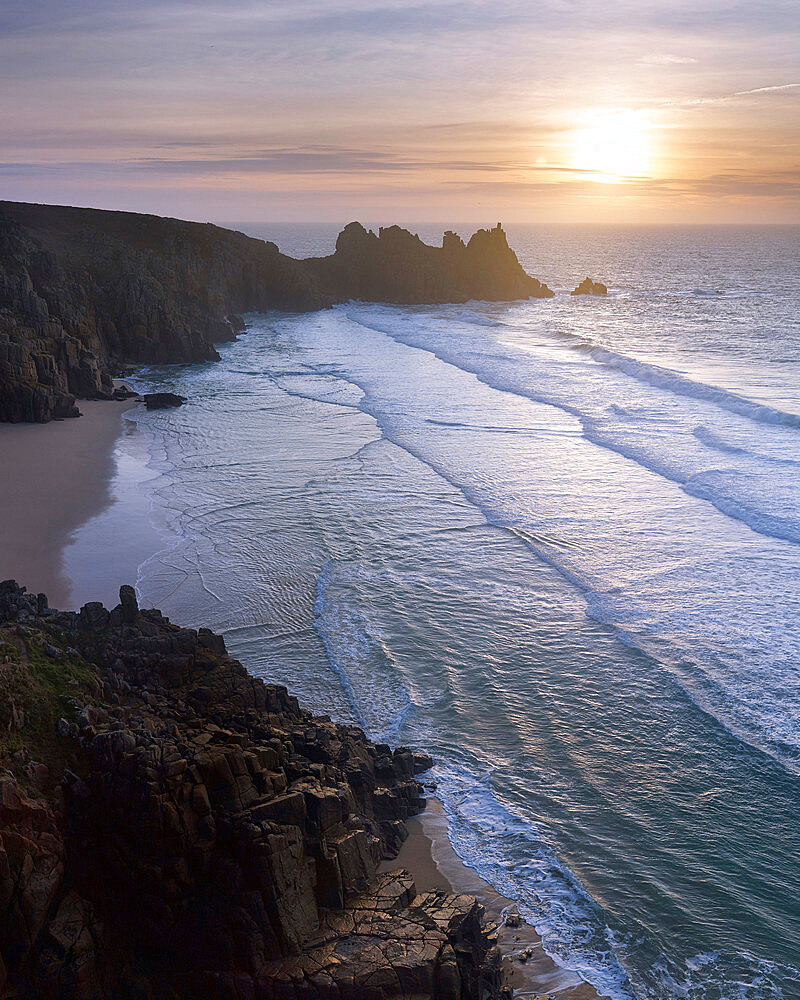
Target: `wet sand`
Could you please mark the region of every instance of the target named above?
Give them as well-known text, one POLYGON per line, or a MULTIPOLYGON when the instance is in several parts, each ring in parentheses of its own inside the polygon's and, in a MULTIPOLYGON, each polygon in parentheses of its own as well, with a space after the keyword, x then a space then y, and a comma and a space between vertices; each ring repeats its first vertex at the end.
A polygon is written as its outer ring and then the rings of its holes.
MULTIPOLYGON (((505 913, 516 914, 516 905, 498 893, 473 870, 464 865, 449 843, 447 835, 447 821, 441 801, 429 797, 427 808, 422 814, 407 821, 409 834, 397 858, 383 865, 382 870, 405 868, 413 874, 418 891, 441 889, 476 896, 484 906, 490 919, 502 925, 505 913)), ((578 975, 559 967, 543 950, 540 937, 533 927, 522 921, 519 927, 501 926, 498 943, 503 956, 509 984, 513 989, 515 997, 522 999, 557 997, 561 1000, 592 1000, 599 996, 594 988, 581 980, 578 975)))
POLYGON ((110 487, 115 468, 114 447, 122 431, 122 414, 136 401, 80 401, 83 417, 42 424, 0 424, 0 580, 12 578, 32 592, 46 594, 51 606, 66 610, 74 607, 71 583, 64 571, 63 551, 76 529, 107 506, 111 499, 110 487))

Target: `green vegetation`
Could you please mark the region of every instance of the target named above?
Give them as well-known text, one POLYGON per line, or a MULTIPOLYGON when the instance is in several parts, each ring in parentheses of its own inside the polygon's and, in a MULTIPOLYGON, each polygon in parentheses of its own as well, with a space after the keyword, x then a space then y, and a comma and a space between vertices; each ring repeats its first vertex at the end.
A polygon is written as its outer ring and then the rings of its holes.
POLYGON ((57 631, 39 627, 9 625, 0 629, 0 767, 9 770, 30 790, 30 780, 24 766, 31 761, 47 765, 50 783, 59 781, 65 766, 80 768, 79 752, 74 740, 57 736, 58 719, 74 720, 78 707, 94 701, 100 690, 95 668, 83 661, 79 654, 68 654, 58 645, 60 637, 57 631))

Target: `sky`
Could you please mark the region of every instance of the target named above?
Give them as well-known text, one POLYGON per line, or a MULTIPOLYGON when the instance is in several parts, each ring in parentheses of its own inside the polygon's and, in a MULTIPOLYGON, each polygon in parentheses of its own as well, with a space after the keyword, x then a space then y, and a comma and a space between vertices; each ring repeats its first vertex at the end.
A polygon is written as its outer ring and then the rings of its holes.
POLYGON ((161 0, 1 0, 0 16, 0 198, 129 210, 220 222, 244 221, 537 222, 723 223, 800 222, 800 16, 797 0, 731 3, 720 0, 617 0, 428 0, 161 0))

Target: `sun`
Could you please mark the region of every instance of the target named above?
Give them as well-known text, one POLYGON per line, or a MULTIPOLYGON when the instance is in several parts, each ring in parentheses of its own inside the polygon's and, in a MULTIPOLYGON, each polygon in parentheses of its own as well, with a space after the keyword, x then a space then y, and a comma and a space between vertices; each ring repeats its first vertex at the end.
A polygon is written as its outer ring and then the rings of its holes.
POLYGON ((647 173, 651 154, 649 130, 649 124, 638 112, 614 112, 596 115, 592 123, 574 133, 572 149, 572 164, 576 169, 594 174, 596 179, 610 183, 615 183, 629 177, 639 177, 647 173))

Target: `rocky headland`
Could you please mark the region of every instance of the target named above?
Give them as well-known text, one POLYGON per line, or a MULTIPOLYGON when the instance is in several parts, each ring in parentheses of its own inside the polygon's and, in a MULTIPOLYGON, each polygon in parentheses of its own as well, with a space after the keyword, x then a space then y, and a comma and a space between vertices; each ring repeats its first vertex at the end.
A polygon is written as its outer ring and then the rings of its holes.
POLYGON ((417 236, 397 226, 382 228, 376 234, 357 223, 351 223, 338 236, 335 253, 329 257, 309 259, 302 262, 316 278, 320 286, 339 301, 355 300, 410 304, 464 302, 470 300, 500 301, 553 297, 552 290, 525 272, 509 245, 500 223, 492 230, 478 230, 466 243, 453 231, 444 232, 442 247, 430 247, 417 236))
POLYGON ((253 678, 227 654, 222 636, 173 625, 157 611, 139 610, 133 588, 123 586, 116 609, 88 603, 78 612, 53 612, 45 600, 6 580, 0 593, 0 997, 259 1000, 386 1000, 412 997, 463 1000, 503 995, 495 934, 474 897, 436 892, 417 893, 411 874, 401 870, 375 876, 379 861, 395 856, 405 836, 404 821, 424 804, 415 776, 432 763, 424 754, 371 743, 360 730, 305 712, 285 689, 253 678))
POLYGON ((296 260, 280 253, 276 245, 212 225, 130 213, 0 202, 0 421, 41 421, 79 415, 75 400, 112 398, 111 376, 129 364, 210 362, 218 357, 214 344, 234 339, 243 329, 241 313, 266 310, 311 311, 354 299, 399 303, 454 302, 480 299, 500 301, 553 295, 550 289, 524 272, 500 227, 476 232, 466 244, 454 233, 446 233, 441 247, 431 247, 398 226, 380 230, 377 235, 354 223, 342 230, 333 256, 296 260))

